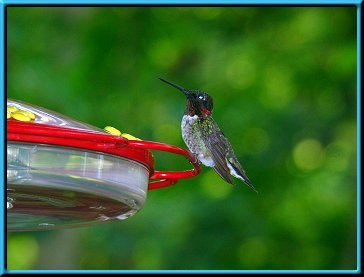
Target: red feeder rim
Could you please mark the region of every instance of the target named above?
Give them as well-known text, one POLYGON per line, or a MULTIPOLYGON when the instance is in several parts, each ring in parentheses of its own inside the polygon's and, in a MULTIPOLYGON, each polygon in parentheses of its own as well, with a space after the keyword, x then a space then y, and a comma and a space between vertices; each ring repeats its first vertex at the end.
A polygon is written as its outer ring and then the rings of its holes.
POLYGON ((7 119, 7 141, 13 141, 30 142, 35 143, 65 146, 82 149, 97 151, 115 155, 133 160, 144 165, 149 169, 150 175, 149 180, 158 180, 149 183, 148 188, 150 190, 176 184, 180 178, 189 178, 198 175, 201 171, 201 167, 192 153, 176 146, 155 142, 139 140, 129 140, 123 137, 99 132, 87 131, 71 128, 66 128, 57 126, 28 122, 24 122, 11 119, 7 119), (154 169, 154 160, 153 156, 149 150, 155 150, 162 151, 184 156, 194 169, 183 171, 158 171, 154 169))

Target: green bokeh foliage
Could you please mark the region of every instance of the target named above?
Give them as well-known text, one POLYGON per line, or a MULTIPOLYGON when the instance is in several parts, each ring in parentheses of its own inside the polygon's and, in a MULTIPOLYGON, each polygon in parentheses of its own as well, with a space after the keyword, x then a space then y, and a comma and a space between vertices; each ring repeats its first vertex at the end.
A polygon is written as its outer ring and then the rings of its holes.
MULTIPOLYGON (((238 157, 259 194, 253 192, 243 185, 233 187, 225 183, 210 169, 206 167, 196 178, 181 180, 174 186, 149 192, 144 208, 128 220, 75 229, 38 232, 12 233, 8 234, 8 265, 10 269, 356 269, 356 9, 352 7, 86 7, 8 7, 7 12, 7 97, 21 100, 50 109, 101 128, 110 125, 140 138, 185 147, 180 134, 180 122, 184 109, 185 97, 156 78, 163 77, 184 87, 208 91, 214 99, 214 118, 230 140, 238 157)), ((154 152, 158 170, 179 170, 189 168, 184 159, 170 155, 154 152)))

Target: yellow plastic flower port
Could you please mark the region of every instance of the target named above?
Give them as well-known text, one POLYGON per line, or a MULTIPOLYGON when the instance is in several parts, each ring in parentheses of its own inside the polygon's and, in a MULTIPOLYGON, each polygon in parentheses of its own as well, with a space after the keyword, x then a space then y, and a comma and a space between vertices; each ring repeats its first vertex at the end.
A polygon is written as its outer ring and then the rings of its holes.
POLYGON ((31 121, 32 119, 28 116, 27 116, 24 114, 20 112, 15 112, 11 114, 11 117, 17 120, 22 121, 31 121))
POLYGON ((13 119, 21 121, 29 121, 34 120, 36 116, 31 112, 24 110, 20 110, 16 107, 12 106, 7 106, 7 119, 13 118, 13 119))
POLYGON ((140 140, 140 139, 133 136, 129 134, 125 133, 124 132, 121 136, 128 139, 129 140, 140 140))
POLYGON ((109 126, 107 126, 103 129, 110 134, 118 136, 122 135, 121 134, 121 132, 117 129, 113 127, 109 126))

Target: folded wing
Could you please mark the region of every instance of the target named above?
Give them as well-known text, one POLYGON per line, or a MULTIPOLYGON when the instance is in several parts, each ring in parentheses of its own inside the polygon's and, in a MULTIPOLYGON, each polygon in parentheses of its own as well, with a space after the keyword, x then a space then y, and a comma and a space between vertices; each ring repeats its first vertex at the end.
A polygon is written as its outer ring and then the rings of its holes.
MULTIPOLYGON (((206 147, 209 151, 212 158, 214 162, 215 166, 213 167, 215 171, 222 179, 231 184, 233 183, 230 173, 230 169, 228 167, 226 160, 227 149, 232 146, 230 144, 226 138, 212 118, 210 118, 208 123, 204 122, 198 125, 200 129, 202 139, 206 147)), ((198 120, 205 120, 203 117, 198 120)))

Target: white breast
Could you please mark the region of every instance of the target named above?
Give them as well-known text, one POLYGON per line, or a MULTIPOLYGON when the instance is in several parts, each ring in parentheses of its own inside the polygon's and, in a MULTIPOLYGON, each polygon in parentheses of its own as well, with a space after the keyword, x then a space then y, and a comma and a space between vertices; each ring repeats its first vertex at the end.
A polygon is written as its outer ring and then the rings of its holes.
POLYGON ((187 124, 187 127, 193 123, 198 119, 198 116, 196 115, 192 116, 186 115, 184 115, 182 119, 181 126, 183 128, 185 128, 187 124))
POLYGON ((214 163, 209 153, 209 152, 203 144, 199 143, 197 143, 201 140, 200 135, 198 132, 193 132, 192 127, 193 123, 198 119, 197 115, 194 116, 184 115, 181 122, 182 136, 184 141, 188 147, 191 152, 196 155, 199 160, 206 166, 213 167, 214 163))
POLYGON ((194 116, 184 115, 182 119, 181 126, 183 140, 184 140, 186 144, 189 148, 192 153, 193 151, 193 149, 191 149, 193 141, 197 139, 196 134, 194 135, 193 136, 192 127, 193 129, 192 125, 198 118, 198 116, 196 115, 194 116))

